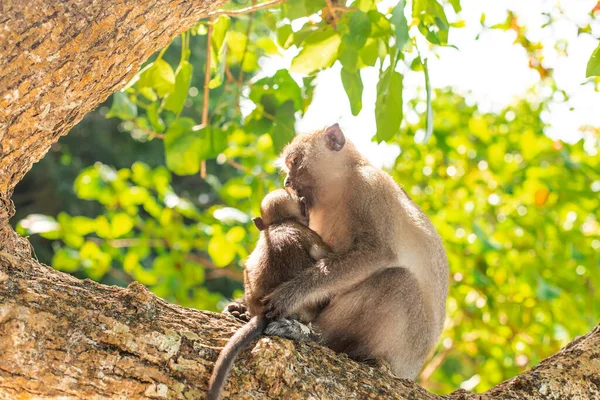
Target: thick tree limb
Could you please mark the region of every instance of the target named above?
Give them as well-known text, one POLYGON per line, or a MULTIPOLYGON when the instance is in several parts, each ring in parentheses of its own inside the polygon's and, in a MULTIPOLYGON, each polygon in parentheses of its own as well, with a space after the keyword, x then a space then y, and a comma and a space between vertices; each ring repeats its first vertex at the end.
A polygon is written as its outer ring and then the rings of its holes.
POLYGON ((8 220, 14 213, 10 198, 11 190, 37 160, 42 158, 53 143, 112 93, 125 85, 152 53, 169 43, 173 38, 216 9, 225 0, 81 0, 61 1, 39 0, 3 0, 0 10, 0 250, 13 236, 6 227, 8 220))
MULTIPOLYGON (((159 0, 117 1, 75 0, 62 2, 46 0, 5 0, 2 4, 0 18, 0 258, 0 398, 201 398, 220 347, 238 326, 238 322, 213 313, 195 311, 168 304, 135 283, 125 289, 109 287, 58 272, 33 260, 28 242, 17 235, 6 223, 14 211, 9 197, 12 189, 34 162, 43 157, 50 145, 114 91, 123 86, 148 56, 216 7, 221 0, 159 0)), ((410 381, 394 378, 387 370, 356 363, 312 343, 294 343, 280 338, 261 338, 251 351, 244 352, 237 363, 226 389, 229 398, 260 398, 266 396, 290 399, 319 398, 333 399, 370 398, 442 399, 410 381)), ((442 398, 448 399, 591 399, 600 397, 600 326, 529 371, 481 395, 459 391, 442 398)))
MULTIPOLYGON (((201 398, 219 351, 240 323, 218 314, 187 309, 166 303, 135 282, 126 289, 109 287, 61 273, 34 261, 0 252, 0 398, 17 398, 19 394, 43 397, 62 396, 77 398, 201 398)), ((291 399, 317 398, 328 399, 369 398, 402 399, 442 399, 421 388, 414 382, 393 377, 385 367, 375 368, 358 363, 312 343, 299 343, 277 338, 262 337, 249 351, 244 352, 236 364, 226 389, 228 399, 267 397, 291 399)), ((449 399, 592 399, 600 397, 600 327, 578 339, 557 354, 545 360, 531 371, 506 382, 480 396, 462 391, 443 397, 449 399)))

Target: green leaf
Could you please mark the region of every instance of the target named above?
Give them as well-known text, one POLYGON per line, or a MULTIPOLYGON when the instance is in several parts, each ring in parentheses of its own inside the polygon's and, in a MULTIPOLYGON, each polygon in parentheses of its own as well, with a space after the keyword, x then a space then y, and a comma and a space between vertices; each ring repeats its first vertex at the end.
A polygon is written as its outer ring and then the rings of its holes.
POLYGON ((231 243, 227 241, 226 237, 220 232, 212 236, 212 237, 209 241, 207 250, 214 264, 219 267, 223 267, 228 265, 234 260, 235 256, 235 250, 231 243))
POLYGON ((212 24, 211 51, 212 51, 211 64, 211 68, 215 68, 226 37, 227 32, 230 26, 230 17, 226 15, 220 15, 212 24))
POLYGON ((363 85, 359 70, 353 72, 346 69, 342 68, 341 72, 341 76, 342 82, 350 103, 352 113, 354 116, 358 115, 362 108, 362 101, 363 85))
POLYGON ((402 91, 403 89, 403 77, 400 73, 393 70, 392 64, 383 74, 385 79, 380 79, 377 86, 376 113, 376 119, 377 131, 376 138, 378 142, 389 140, 398 133, 402 119, 403 113, 402 91))
POLYGON ((351 13, 348 24, 349 32, 343 35, 342 40, 354 49, 359 50, 363 47, 371 32, 371 20, 368 15, 361 11, 357 11, 352 13, 351 13))
POLYGON ((449 1, 453 8, 456 13, 460 12, 462 9, 461 5, 460 4, 460 0, 449 0, 449 1))
POLYGON ((273 142, 274 152, 279 153, 283 148, 283 147, 291 141, 295 135, 295 111, 294 104, 290 99, 277 108, 276 117, 274 126, 270 134, 273 142))
POLYGON ((304 0, 305 7, 306 11, 306 15, 304 16, 308 16, 316 13, 325 7, 326 7, 326 4, 324 0, 304 0))
POLYGON ((73 272, 78 270, 80 265, 79 254, 80 253, 75 250, 67 248, 61 248, 53 255, 51 264, 55 268, 61 271, 69 272, 73 272))
POLYGON ((198 173, 201 159, 200 155, 202 151, 202 137, 192 130, 196 123, 191 118, 183 117, 171 123, 165 135, 164 142, 166 162, 168 168, 175 173, 179 175, 190 175, 198 173))
POLYGON ((154 131, 159 133, 164 131, 165 127, 164 123, 160 117, 158 112, 159 104, 158 102, 152 102, 146 109, 147 116, 150 123, 154 131))
POLYGON ((147 99, 153 102, 157 100, 158 98, 157 94, 156 93, 152 88, 149 87, 139 88, 139 93, 145 97, 147 99))
POLYGON ((277 29, 277 42, 279 46, 285 49, 289 48, 289 47, 292 43, 293 35, 293 31, 290 24, 286 24, 284 25, 283 25, 277 29))
POLYGON ((301 51, 292 61, 289 71, 309 75, 331 66, 335 62, 341 39, 332 29, 326 29, 328 30, 315 32, 309 35, 304 41, 304 45, 301 51))
POLYGON ((282 9, 284 10, 285 16, 291 20, 298 19, 296 18, 306 17, 308 14, 304 0, 290 0, 282 5, 282 9))
POLYGON ((161 59, 158 59, 150 65, 140 74, 140 78, 136 85, 140 88, 147 88, 145 87, 153 88, 157 93, 159 97, 163 97, 168 94, 173 92, 175 83, 175 74, 171 66, 165 61, 161 59))
POLYGON ((560 296, 563 291, 559 288, 547 282, 543 278, 538 278, 537 294, 536 292, 537 297, 543 300, 552 300, 560 296))
POLYGON ((195 132, 194 133, 200 137, 200 151, 199 156, 200 160, 212 158, 215 158, 227 148, 227 133, 213 126, 206 126, 195 132))
POLYGON ((405 4, 405 0, 400 0, 397 4, 392 11, 391 21, 394 25, 395 29, 395 35, 396 47, 401 50, 405 48, 404 47, 409 39, 408 24, 404 12, 405 4))
POLYGON ((423 62, 423 68, 425 80, 426 94, 427 111, 426 120, 426 133, 424 138, 423 143, 427 143, 431 136, 433 132, 433 116, 432 97, 432 93, 427 64, 427 58, 423 62))
POLYGON ((371 29, 370 36, 373 38, 382 37, 386 37, 390 35, 392 30, 391 25, 387 18, 379 12, 375 10, 372 10, 367 13, 367 15, 371 23, 371 29))
POLYGON ((359 55, 359 61, 358 68, 361 68, 365 66, 374 66, 378 58, 379 52, 379 45, 380 39, 369 38, 366 43, 364 47, 360 50, 359 55))
POLYGON ((110 118, 115 117, 119 118, 123 120, 129 120, 133 119, 138 116, 137 106, 135 103, 131 102, 126 94, 119 91, 114 93, 112 97, 113 101, 111 107, 106 115, 106 118, 110 118))
POLYGON ((226 237, 227 241, 231 243, 238 243, 242 241, 246 236, 246 230, 240 226, 234 226, 227 232, 226 237))
POLYGON ((363 12, 366 12, 370 10, 375 7, 375 3, 374 0, 355 0, 351 5, 351 7, 356 8, 363 12))
POLYGON ((420 20, 419 29, 431 43, 437 44, 446 45, 448 40, 448 34, 449 24, 443 8, 436 0, 413 0, 413 18, 420 20))
MULTIPOLYGON (((350 46, 343 40, 339 47, 339 51, 338 58, 343 67, 350 71, 357 71, 359 68, 359 52, 355 48, 350 46)), ((361 51, 365 50, 365 46, 361 51)))
MULTIPOLYGON (((280 69, 273 76, 261 79, 252 85, 252 87, 249 98, 255 103, 257 104, 261 103, 264 95, 267 94, 273 95, 279 104, 281 104, 289 100, 293 100, 296 109, 300 109, 302 105, 302 92, 300 87, 286 69, 280 69)), ((276 110, 269 110, 274 112, 276 110)))
POLYGON ((134 219, 125 213, 121 212, 114 214, 111 218, 110 222, 111 228, 111 234, 112 238, 117 238, 125 235, 133 229, 134 225, 134 219))
POLYGON ((596 76, 600 76, 600 44, 594 51, 591 56, 588 62, 586 70, 586 79, 587 77, 596 76))
POLYGON ((273 40, 269 37, 259 37, 261 38, 257 39, 255 43, 257 47, 263 50, 266 54, 271 55, 281 55, 281 54, 277 46, 273 40))
POLYGON ((174 92, 168 95, 165 105, 165 109, 173 112, 179 116, 183 108, 188 95, 188 92, 193 71, 193 66, 187 61, 182 61, 177 69, 174 92))

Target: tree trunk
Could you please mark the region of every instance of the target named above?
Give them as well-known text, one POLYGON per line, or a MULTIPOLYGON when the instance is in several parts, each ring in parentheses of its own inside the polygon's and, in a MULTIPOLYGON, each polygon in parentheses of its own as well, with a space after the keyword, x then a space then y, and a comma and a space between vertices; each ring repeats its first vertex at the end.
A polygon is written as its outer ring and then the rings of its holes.
MULTIPOLYGON (((34 162, 42 158, 54 142, 111 93, 124 85, 137 70, 141 62, 220 3, 200 0, 78 1, 4 0, 0 17, 0 189, 0 398, 200 398, 205 390, 212 367, 220 349, 240 323, 217 314, 192 310, 168 304, 135 282, 126 289, 109 287, 61 273, 32 259, 28 242, 13 231, 7 223, 14 211, 10 199, 12 189, 34 162)), ((225 388, 228 398, 257 398, 267 396, 278 398, 389 398, 440 399, 411 381, 394 378, 386 367, 375 368, 354 362, 343 356, 309 342, 296 343, 280 338, 262 338, 241 355, 225 388)), ((559 399, 591 399, 600 397, 600 326, 528 372, 501 384, 481 396, 458 390, 445 399, 559 399)))

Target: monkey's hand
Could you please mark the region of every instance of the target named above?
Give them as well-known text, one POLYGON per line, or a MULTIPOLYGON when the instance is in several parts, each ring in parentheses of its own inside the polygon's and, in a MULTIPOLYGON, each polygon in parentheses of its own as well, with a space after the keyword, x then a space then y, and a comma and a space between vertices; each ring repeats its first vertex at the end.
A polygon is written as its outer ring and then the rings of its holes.
POLYGON ((296 283, 296 278, 282 284, 263 299, 263 303, 265 304, 265 316, 269 319, 278 319, 287 317, 299 309, 302 302, 302 291, 295 287, 296 283))
MULTIPOLYGON (((321 271, 310 268, 303 271, 296 277, 282 284, 263 299, 265 306, 265 314, 268 319, 277 319, 286 317, 302 309, 310 304, 318 304, 326 298, 314 289, 315 283, 320 277, 321 271)), ((323 262, 324 259, 317 263, 323 262)))

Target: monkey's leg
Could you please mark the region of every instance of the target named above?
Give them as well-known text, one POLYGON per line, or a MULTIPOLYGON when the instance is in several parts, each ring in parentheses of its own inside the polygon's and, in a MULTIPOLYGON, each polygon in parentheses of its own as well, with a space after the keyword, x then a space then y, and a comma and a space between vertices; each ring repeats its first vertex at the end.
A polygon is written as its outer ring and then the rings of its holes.
POLYGON ((321 342, 336 351, 345 353, 355 360, 364 361, 380 358, 389 363, 392 370, 398 377, 414 379, 421 367, 429 351, 437 339, 438 332, 433 332, 429 319, 425 312, 424 299, 414 276, 405 268, 389 268, 378 272, 349 291, 336 295, 312 323, 322 336, 321 342))
POLYGON ((301 341, 308 340, 313 340, 313 335, 311 329, 306 325, 294 319, 286 318, 270 322, 264 332, 265 335, 272 336, 277 336, 284 337, 288 339, 301 341))

